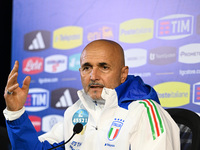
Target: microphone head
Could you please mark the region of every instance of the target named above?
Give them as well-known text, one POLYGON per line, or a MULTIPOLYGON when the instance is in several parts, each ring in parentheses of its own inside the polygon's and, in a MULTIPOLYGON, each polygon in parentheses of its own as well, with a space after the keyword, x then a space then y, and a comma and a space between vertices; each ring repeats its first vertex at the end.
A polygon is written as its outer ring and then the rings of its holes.
POLYGON ((75 124, 75 125, 73 129, 73 132, 76 134, 78 134, 82 131, 83 127, 84 126, 80 123, 79 123, 75 124))

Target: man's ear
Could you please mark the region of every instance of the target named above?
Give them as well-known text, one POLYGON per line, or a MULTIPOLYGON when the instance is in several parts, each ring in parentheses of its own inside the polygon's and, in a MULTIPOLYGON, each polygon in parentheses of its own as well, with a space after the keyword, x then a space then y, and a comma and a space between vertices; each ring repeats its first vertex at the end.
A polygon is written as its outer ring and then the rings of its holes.
POLYGON ((129 70, 128 66, 124 66, 121 70, 121 83, 124 83, 125 82, 128 75, 129 70))

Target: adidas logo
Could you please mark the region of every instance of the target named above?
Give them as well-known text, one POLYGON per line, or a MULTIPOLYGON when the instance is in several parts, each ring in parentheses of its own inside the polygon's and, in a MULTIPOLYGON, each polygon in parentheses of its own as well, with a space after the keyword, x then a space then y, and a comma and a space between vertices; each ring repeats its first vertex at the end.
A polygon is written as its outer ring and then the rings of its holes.
POLYGON ((55 108, 56 109, 66 109, 70 106, 72 105, 79 99, 77 93, 78 89, 70 88, 58 88, 60 89, 56 89, 51 92, 51 107, 55 108))
POLYGON ((28 48, 29 50, 40 49, 44 49, 45 48, 45 44, 43 40, 41 32, 40 32, 36 34, 36 38, 34 39, 33 40, 31 44, 28 48))
POLYGON ((64 95, 61 96, 59 100, 56 104, 55 106, 58 107, 68 107, 72 105, 73 104, 72 99, 70 93, 68 89, 67 88, 64 92, 64 95))
POLYGON ((25 35, 24 38, 24 49, 26 50, 33 51, 38 50, 42 50, 46 49, 50 47, 50 32, 48 31, 34 31, 32 32, 31 32, 25 35))

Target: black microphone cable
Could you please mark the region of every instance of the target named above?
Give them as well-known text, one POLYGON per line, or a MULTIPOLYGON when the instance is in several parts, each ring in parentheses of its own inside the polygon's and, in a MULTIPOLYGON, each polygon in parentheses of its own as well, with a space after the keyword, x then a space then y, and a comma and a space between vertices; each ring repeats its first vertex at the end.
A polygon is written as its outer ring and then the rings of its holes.
POLYGON ((83 129, 83 125, 81 123, 77 123, 77 125, 76 123, 73 129, 73 135, 64 143, 60 145, 53 147, 47 150, 52 150, 62 146, 66 144, 73 138, 75 134, 79 134, 82 130, 83 129))

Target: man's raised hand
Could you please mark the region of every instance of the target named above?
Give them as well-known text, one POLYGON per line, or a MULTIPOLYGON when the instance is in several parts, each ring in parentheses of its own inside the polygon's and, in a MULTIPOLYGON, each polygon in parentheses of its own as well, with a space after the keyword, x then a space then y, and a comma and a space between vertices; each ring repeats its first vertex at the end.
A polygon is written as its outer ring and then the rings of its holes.
POLYGON ((23 82, 23 84, 21 88, 19 87, 19 83, 17 81, 18 74, 19 62, 17 61, 16 60, 13 68, 8 77, 7 84, 5 88, 4 95, 5 100, 6 104, 8 110, 13 111, 17 111, 21 109, 24 105, 25 104, 29 89, 29 85, 30 85, 31 78, 30 76, 26 76, 23 82))

